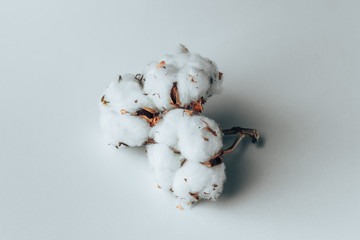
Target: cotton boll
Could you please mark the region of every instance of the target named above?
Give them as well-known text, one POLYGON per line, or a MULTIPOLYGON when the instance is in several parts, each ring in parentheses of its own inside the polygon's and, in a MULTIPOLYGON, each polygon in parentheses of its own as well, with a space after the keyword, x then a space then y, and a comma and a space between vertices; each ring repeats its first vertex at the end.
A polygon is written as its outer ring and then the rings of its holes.
POLYGON ((223 185, 226 179, 225 172, 225 166, 223 163, 217 166, 210 168, 203 165, 197 162, 186 162, 176 173, 174 177, 172 189, 173 189, 173 194, 181 201, 186 204, 191 204, 196 202, 200 200, 201 198, 211 200, 216 200, 221 194, 223 189, 223 185))
POLYGON ((162 144, 152 144, 146 146, 148 159, 151 167, 153 171, 154 176, 159 188, 171 191, 173 179, 176 172, 180 167, 182 162, 184 162, 184 158, 178 153, 166 145, 162 144))
POLYGON ((124 114, 118 113, 114 111, 107 111, 100 114, 100 125, 103 131, 103 133, 108 143, 117 146, 125 145, 126 146, 139 146, 143 145, 148 138, 150 126, 146 120, 137 116, 132 116, 128 113, 124 114))
POLYGON ((101 100, 100 109, 102 111, 111 110, 120 113, 123 111, 127 111, 132 113, 141 108, 145 107, 153 109, 154 105, 151 101, 144 93, 142 87, 142 74, 133 75, 135 74, 125 74, 127 75, 120 76, 118 81, 112 81, 106 89, 101 100))
POLYGON ((190 53, 184 46, 180 46, 178 52, 174 54, 168 54, 164 56, 158 61, 150 63, 147 68, 144 75, 144 90, 148 95, 158 109, 166 109, 168 110, 179 107, 186 108, 193 102, 201 99, 205 100, 214 94, 221 92, 222 75, 218 70, 216 64, 210 60, 201 56, 198 54, 190 53), (179 95, 178 102, 172 102, 170 94, 175 88, 179 95))
POLYGON ((144 91, 147 95, 147 96, 155 105, 159 110, 171 109, 172 107, 170 103, 170 91, 173 85, 173 82, 177 82, 176 76, 176 72, 179 70, 174 67, 170 65, 157 68, 158 62, 151 62, 148 66, 145 72, 143 81, 144 85, 144 91))
POLYGON ((170 147, 172 147, 176 149, 178 148, 178 134, 180 125, 182 125, 186 124, 187 120, 189 117, 184 111, 183 109, 174 109, 165 114, 162 119, 158 122, 158 124, 152 128, 149 135, 152 138, 158 143, 160 144, 164 144, 170 147), (179 124, 183 122, 185 123, 183 124, 179 124))
POLYGON ((222 131, 214 120, 198 115, 192 115, 182 109, 174 109, 165 114, 158 124, 150 130, 150 137, 154 139, 155 144, 147 146, 148 155, 156 180, 161 187, 167 190, 171 189, 176 197, 182 202, 179 208, 182 209, 186 207, 184 203, 192 204, 201 199, 216 200, 221 193, 225 179, 225 166, 219 158, 222 152, 222 131), (213 159, 216 159, 215 164, 206 164, 213 159))
POLYGON ((117 146, 121 145, 128 146, 141 146, 148 138, 151 125, 153 127, 159 118, 152 102, 144 93, 142 89, 142 74, 127 74, 121 77, 120 75, 119 80, 111 82, 104 93, 99 104, 100 110, 100 124, 103 130, 103 132, 109 144, 117 146))
POLYGON ((191 68, 187 67, 182 69, 178 72, 178 85, 177 83, 180 101, 186 103, 190 103, 199 99, 205 96, 207 96, 207 92, 211 86, 207 73, 201 70, 197 70, 196 68, 191 68))
POLYGON ((221 151, 223 145, 222 142, 222 132, 216 122, 204 116, 196 115, 189 116, 187 112, 182 109, 174 109, 165 114, 156 126, 151 129, 150 136, 158 143, 165 144, 178 150, 188 161, 206 162, 221 151))
POLYGON ((222 142, 222 132, 216 122, 208 118, 203 116, 196 115, 188 118, 187 122, 181 122, 178 132, 178 148, 181 153, 188 161, 205 162, 210 159, 222 150, 223 143, 222 142))

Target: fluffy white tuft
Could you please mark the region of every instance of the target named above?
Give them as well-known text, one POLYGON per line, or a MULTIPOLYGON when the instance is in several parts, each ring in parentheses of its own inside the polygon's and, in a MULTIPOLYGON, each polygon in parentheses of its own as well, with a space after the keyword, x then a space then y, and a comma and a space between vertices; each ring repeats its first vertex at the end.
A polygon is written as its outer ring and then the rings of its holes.
POLYGON ((117 146, 122 144, 125 146, 141 146, 148 138, 150 127, 148 122, 144 119, 140 117, 131 115, 138 110, 144 107, 150 108, 154 106, 150 99, 145 96, 139 80, 141 76, 137 76, 132 74, 126 74, 117 80, 110 83, 102 96, 99 104, 100 112, 100 124, 106 139, 109 144, 117 146))
POLYGON ((210 168, 201 164, 197 162, 186 162, 176 173, 174 177, 172 189, 173 189, 173 194, 182 202, 186 204, 191 204, 195 203, 201 199, 213 200, 214 202, 221 194, 223 189, 223 185, 226 179, 225 172, 225 167, 224 163, 210 168))
POLYGON ((171 104, 169 95, 174 83, 177 83, 178 93, 179 93, 180 105, 184 107, 202 98, 205 100, 214 94, 221 92, 222 74, 218 70, 216 64, 210 60, 199 55, 200 54, 191 53, 181 44, 176 54, 168 54, 162 57, 157 61, 149 63, 144 75, 144 90, 148 95, 158 109, 165 109, 169 110, 175 107, 171 104))
POLYGON ((211 167, 207 166, 203 164, 221 152, 222 148, 222 132, 216 122, 203 116, 197 115, 190 116, 183 109, 176 109, 168 112, 150 132, 150 137, 154 139, 156 143, 152 145, 147 146, 148 155, 154 174, 159 186, 164 189, 172 191, 182 204, 182 209, 186 205, 195 203, 202 198, 212 200, 216 200, 221 193, 225 179, 225 167, 224 163, 211 167))

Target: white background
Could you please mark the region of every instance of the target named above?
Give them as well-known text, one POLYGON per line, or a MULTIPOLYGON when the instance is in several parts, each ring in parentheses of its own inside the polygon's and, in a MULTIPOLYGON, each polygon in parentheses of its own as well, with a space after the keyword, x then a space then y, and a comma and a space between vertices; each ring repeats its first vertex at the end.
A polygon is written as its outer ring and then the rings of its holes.
POLYGON ((360 100, 360 5, 358 1, 170 1, 73 1, 25 1, 1 0, 0 8, 0 239, 8 240, 97 239, 338 239, 359 239, 360 205, 360 148, 359 144, 360 100), (225 129, 236 125, 258 128, 263 141, 257 146, 246 142, 236 151, 225 157, 228 178, 223 195, 216 203, 202 202, 190 211, 180 211, 175 208, 173 199, 156 188, 143 148, 116 151, 105 144, 99 128, 97 104, 105 87, 120 74, 142 72, 148 62, 174 50, 178 43, 183 43, 192 51, 212 58, 224 74, 224 93, 207 101, 205 114, 219 122, 225 129))

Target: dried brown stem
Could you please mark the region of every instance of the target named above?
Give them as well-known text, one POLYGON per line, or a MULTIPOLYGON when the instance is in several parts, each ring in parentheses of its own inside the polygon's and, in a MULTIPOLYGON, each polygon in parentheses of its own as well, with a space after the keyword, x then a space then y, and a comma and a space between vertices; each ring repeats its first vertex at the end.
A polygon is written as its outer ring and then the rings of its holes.
POLYGON ((246 136, 252 139, 252 142, 255 143, 259 141, 259 135, 256 129, 249 129, 238 127, 233 127, 233 128, 225 130, 223 130, 224 135, 232 135, 236 134, 237 136, 233 144, 228 148, 223 151, 223 154, 229 153, 233 151, 241 141, 246 136))
POLYGON ((255 143, 259 141, 259 135, 256 129, 250 129, 238 127, 234 127, 230 129, 223 130, 224 135, 231 135, 238 134, 242 134, 252 139, 252 142, 255 143))
POLYGON ((237 146, 240 142, 245 136, 244 134, 238 134, 237 137, 232 145, 228 148, 224 150, 223 154, 226 154, 232 152, 237 146))

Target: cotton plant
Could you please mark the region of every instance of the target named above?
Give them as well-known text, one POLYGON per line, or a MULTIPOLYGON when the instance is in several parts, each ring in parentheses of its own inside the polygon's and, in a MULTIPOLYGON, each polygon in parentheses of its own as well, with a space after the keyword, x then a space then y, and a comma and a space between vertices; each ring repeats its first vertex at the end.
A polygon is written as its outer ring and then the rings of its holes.
POLYGON ((148 158, 158 188, 172 193, 177 200, 177 208, 181 210, 189 207, 203 199, 214 201, 221 195, 226 178, 225 171, 225 165, 222 159, 225 154, 232 152, 241 140, 245 137, 250 137, 254 143, 260 139, 256 130, 236 127, 224 131, 214 120, 201 115, 206 100, 213 95, 222 92, 223 73, 219 72, 214 62, 197 54, 189 52, 187 48, 180 44, 176 53, 163 56, 159 60, 149 63, 143 74, 127 74, 110 83, 100 99, 100 124, 108 144, 117 147, 132 147, 145 145, 148 158), (234 143, 228 148, 223 148, 223 135, 237 135, 234 143))

